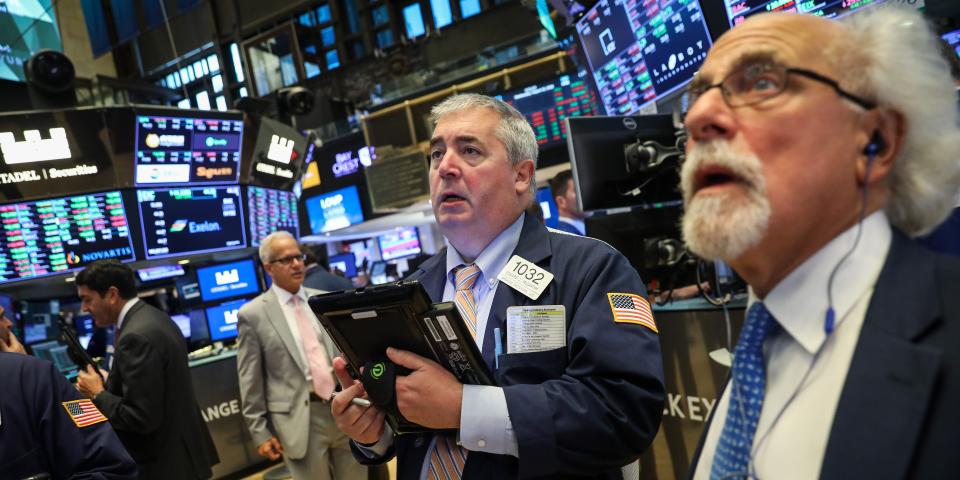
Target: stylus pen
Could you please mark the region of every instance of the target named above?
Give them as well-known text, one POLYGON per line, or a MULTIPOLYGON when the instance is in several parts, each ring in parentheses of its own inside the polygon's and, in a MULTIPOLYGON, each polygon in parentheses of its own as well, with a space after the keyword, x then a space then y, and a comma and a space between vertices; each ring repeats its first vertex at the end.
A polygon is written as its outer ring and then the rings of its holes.
MULTIPOLYGON (((366 399, 358 397, 353 397, 350 402, 354 405, 362 407, 368 407, 372 405, 370 401, 366 399)), ((331 402, 335 396, 341 392, 333 392, 330 397, 331 402)))

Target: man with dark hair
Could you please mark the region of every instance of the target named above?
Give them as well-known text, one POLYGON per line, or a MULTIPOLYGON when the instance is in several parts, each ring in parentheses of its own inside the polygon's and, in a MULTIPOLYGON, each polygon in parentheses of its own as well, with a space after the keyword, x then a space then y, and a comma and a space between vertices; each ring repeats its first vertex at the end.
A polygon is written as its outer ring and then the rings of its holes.
POLYGON ((558 209, 559 221, 557 229, 569 233, 580 235, 585 235, 585 227, 584 220, 586 216, 580 207, 578 201, 571 170, 570 169, 559 172, 549 181, 551 192, 558 209))
POLYGON ((137 299, 133 270, 115 259, 93 262, 77 275, 76 284, 83 311, 91 314, 97 327, 116 325, 114 361, 105 383, 90 366, 79 373, 77 388, 99 408, 109 420, 123 443, 140 468, 140 479, 186 479, 208 478, 212 475, 211 466, 219 462, 214 444, 200 413, 193 390, 187 359, 186 344, 179 330, 167 314, 137 299))
POLYGON ((318 257, 310 247, 301 245, 301 251, 305 256, 304 265, 305 263, 303 286, 317 290, 330 291, 335 291, 349 289, 353 289, 353 284, 349 279, 330 273, 327 268, 327 265, 323 265, 318 257))

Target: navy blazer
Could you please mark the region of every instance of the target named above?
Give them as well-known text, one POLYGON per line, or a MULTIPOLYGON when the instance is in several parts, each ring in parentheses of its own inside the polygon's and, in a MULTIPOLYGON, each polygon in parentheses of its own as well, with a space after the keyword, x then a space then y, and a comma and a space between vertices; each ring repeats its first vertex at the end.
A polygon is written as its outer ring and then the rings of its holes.
MULTIPOLYGON (((463 475, 463 479, 552 478, 621 478, 620 467, 634 461, 651 443, 658 430, 664 403, 664 391, 659 338, 651 329, 635 324, 614 322, 607 292, 646 294, 638 274, 623 255, 605 243, 593 239, 549 231, 533 217, 527 215, 515 253, 555 274, 555 278, 536 302, 501 282, 497 286, 486 328, 482 353, 499 386, 503 387, 509 414, 518 444, 519 457, 470 451, 463 475), (567 347, 548 351, 503 355, 494 371, 493 328, 505 328, 506 308, 519 305, 565 305, 567 322, 567 347)), ((408 434, 395 437, 399 480, 418 479, 431 438, 430 434, 408 434)), ((411 277, 420 280, 433 300, 441 302, 445 284, 446 254, 444 250, 422 264, 411 277)), ((393 449, 383 457, 371 460, 358 453, 359 461, 372 464, 390 459, 393 449)))
MULTIPOLYGON (((960 258, 936 253, 923 248, 895 229, 891 247, 872 296, 840 398, 824 455, 821 479, 869 478, 874 479, 921 478, 926 479, 957 478, 960 466, 957 448, 960 443, 960 296, 960 258)), ((693 475, 709 425, 709 420, 692 460, 689 476, 693 475)))

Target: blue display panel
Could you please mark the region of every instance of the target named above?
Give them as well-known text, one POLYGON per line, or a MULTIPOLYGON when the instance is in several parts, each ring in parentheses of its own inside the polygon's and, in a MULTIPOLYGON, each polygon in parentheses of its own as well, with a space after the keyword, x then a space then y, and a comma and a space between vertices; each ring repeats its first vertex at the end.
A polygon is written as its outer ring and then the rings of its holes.
POLYGON ((223 114, 229 118, 198 118, 199 114, 206 117, 210 112, 197 112, 178 116, 166 115, 137 115, 136 123, 135 185, 140 186, 235 183, 239 180, 243 125, 242 114, 223 114))
POLYGON ((224 303, 216 306, 205 309, 210 338, 211 341, 217 341, 235 338, 238 334, 237 326, 239 309, 249 300, 242 299, 224 303))
POLYGON ((730 26, 735 26, 743 22, 745 18, 755 14, 775 11, 790 12, 797 12, 814 15, 822 16, 826 18, 837 18, 871 5, 883 2, 885 0, 832 0, 816 1, 776 0, 725 0, 726 11, 730 26))
POLYGON ((311 227, 312 234, 320 234, 344 228, 363 222, 364 218, 357 187, 351 186, 306 199, 305 204, 311 227))
POLYGON ((347 253, 330 256, 328 260, 328 265, 331 271, 338 270, 343 273, 346 278, 351 278, 357 275, 356 257, 354 253, 347 253))
POLYGON ((566 134, 564 118, 579 116, 591 116, 600 114, 596 95, 584 79, 569 75, 563 75, 555 79, 501 94, 495 97, 512 105, 524 115, 532 126, 539 146, 544 147, 565 143, 566 134))
POLYGON ((200 287, 202 301, 206 302, 250 294, 259 293, 259 287, 253 259, 246 259, 240 261, 199 268, 197 270, 197 276, 200 287))
POLYGON ((292 234, 295 238, 299 238, 299 225, 298 204, 296 196, 291 192, 251 186, 248 188, 247 201, 248 224, 250 229, 250 245, 255 246, 260 244, 261 240, 271 233, 280 230, 284 230, 292 234))
POLYGON ((635 0, 601 0, 578 21, 576 26, 602 103, 608 115, 625 115, 633 113, 685 85, 699 68, 712 44, 703 13, 697 0, 673 0, 643 3, 635 0))
POLYGON ((135 261, 126 214, 120 192, 107 192, 37 201, 0 205, 0 222, 4 226, 0 235, 0 282, 5 282, 40 277, 81 269, 95 260, 112 258, 124 261, 135 261))
POLYGON ((559 213, 551 189, 548 187, 544 187, 537 190, 537 200, 542 212, 546 226, 552 228, 557 228, 559 221, 559 213))
POLYGON ((176 189, 146 189, 137 191, 146 257, 150 259, 184 254, 212 252, 247 247, 243 221, 242 199, 239 186, 176 189))
POLYGON ((176 325, 181 332, 183 337, 189 339, 191 336, 191 314, 175 314, 171 315, 171 319, 176 325))
POLYGON ((383 260, 391 260, 416 255, 421 252, 421 246, 416 227, 406 227, 378 236, 378 242, 381 252, 381 256, 383 260))

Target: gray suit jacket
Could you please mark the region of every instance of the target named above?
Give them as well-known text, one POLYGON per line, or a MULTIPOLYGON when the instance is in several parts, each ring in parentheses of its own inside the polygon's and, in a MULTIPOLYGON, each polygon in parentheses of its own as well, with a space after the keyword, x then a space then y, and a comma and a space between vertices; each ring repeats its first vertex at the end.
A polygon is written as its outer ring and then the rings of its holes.
MULTIPOLYGON (((254 442, 259 445, 276 435, 283 446, 285 456, 294 459, 304 458, 307 450, 309 428, 304 428, 309 422, 311 384, 307 382, 305 374, 308 368, 290 330, 275 292, 271 288, 242 307, 238 315, 239 345, 237 360, 243 414, 254 442)), ((332 341, 322 330, 318 337, 325 347, 331 359, 339 353, 332 341)), ((307 297, 324 292, 307 288, 307 297)))

